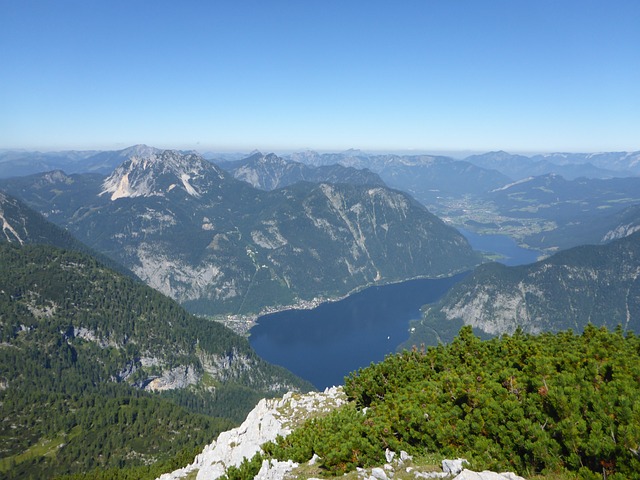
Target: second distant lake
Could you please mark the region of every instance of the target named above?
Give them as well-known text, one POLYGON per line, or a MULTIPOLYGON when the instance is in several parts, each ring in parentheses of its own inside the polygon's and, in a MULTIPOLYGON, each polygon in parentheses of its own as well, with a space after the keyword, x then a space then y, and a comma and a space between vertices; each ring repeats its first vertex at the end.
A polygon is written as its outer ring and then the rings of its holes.
POLYGON ((483 252, 502 254, 503 258, 499 262, 509 266, 527 264, 535 262, 541 254, 541 252, 520 247, 514 239, 505 235, 483 235, 462 229, 458 230, 465 236, 469 243, 474 249, 483 252))

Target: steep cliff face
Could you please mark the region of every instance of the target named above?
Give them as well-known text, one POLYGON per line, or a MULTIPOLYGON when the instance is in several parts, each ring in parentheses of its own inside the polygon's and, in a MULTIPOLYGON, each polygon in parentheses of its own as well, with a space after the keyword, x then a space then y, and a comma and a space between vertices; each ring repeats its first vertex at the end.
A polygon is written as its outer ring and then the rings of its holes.
POLYGON ((623 238, 632 234, 640 230, 640 205, 634 205, 623 210, 613 217, 606 227, 605 232, 600 240, 602 242, 609 242, 613 240, 623 238))
POLYGON ((236 179, 197 155, 168 151, 154 151, 128 159, 99 184, 77 176, 44 181, 39 176, 6 183, 42 212, 51 212, 51 219, 66 227, 86 243, 127 266, 149 285, 180 302, 192 311, 205 314, 255 314, 266 307, 290 305, 320 297, 342 296, 353 290, 378 282, 398 281, 416 277, 436 277, 471 268, 480 260, 460 233, 445 224, 406 194, 382 186, 300 183, 270 192, 262 191, 236 179))
POLYGON ((20 245, 38 243, 60 246, 81 248, 81 244, 67 232, 49 222, 38 213, 16 198, 0 191, 0 243, 4 242, 20 244, 20 245))
POLYGON ((545 260, 529 265, 517 267, 506 267, 500 264, 488 264, 477 268, 475 272, 455 287, 438 303, 428 307, 421 321, 414 325, 415 331, 407 344, 418 344, 424 341, 431 343, 442 332, 447 332, 444 341, 449 340, 448 336, 462 324, 469 325, 489 335, 511 334, 518 328, 530 333, 567 329, 582 330, 587 323, 606 326, 611 330, 619 325, 625 330, 640 332, 640 231, 629 236, 602 246, 577 247, 557 254, 545 260))

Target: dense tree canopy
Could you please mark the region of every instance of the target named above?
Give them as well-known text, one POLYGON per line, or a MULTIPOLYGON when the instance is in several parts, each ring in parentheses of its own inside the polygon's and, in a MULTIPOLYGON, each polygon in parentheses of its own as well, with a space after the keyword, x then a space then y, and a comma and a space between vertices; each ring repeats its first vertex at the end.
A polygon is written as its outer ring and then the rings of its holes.
POLYGON ((0 243, 0 478, 49 478, 56 475, 110 469, 125 478, 134 470, 133 478, 154 478, 160 466, 148 467, 152 462, 170 468, 171 459, 209 443, 222 431, 244 418, 259 398, 297 386, 303 389, 308 385, 285 370, 268 364, 257 357, 246 340, 219 324, 190 315, 176 303, 134 279, 118 274, 85 254, 37 245, 23 247, 0 243), (150 380, 180 365, 192 369, 198 382, 188 389, 178 389, 160 394, 141 390, 150 380), (205 367, 204 362, 227 361, 228 366, 205 367), (234 358, 241 358, 240 367, 233 370, 234 358))

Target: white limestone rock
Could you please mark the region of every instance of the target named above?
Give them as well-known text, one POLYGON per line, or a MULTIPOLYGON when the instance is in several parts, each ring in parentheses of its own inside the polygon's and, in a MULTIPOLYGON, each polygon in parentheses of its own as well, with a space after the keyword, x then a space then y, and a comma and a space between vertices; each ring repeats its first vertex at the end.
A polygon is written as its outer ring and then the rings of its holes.
POLYGON ((413 460, 413 457, 403 450, 400 453, 400 460, 401 462, 405 462, 413 460))
MULTIPOLYGON (((415 472, 414 474, 415 478, 422 479, 428 479, 447 478, 447 479, 451 478, 451 475, 443 472, 415 472)), ((406 472, 409 473, 411 472, 406 472)))
POLYGON ((415 478, 422 479, 432 479, 443 478, 450 479, 452 475, 442 472, 415 472, 414 474, 415 478))
POLYGON ((388 480, 388 477, 384 469, 380 468, 373 468, 371 474, 371 479, 378 480, 388 480))
POLYGON ((285 435, 290 433, 274 415, 274 401, 262 399, 254 409, 249 414, 241 426, 237 428, 220 434, 216 442, 216 446, 202 458, 202 465, 197 476, 197 480, 208 480, 216 478, 222 475, 228 466, 238 466, 245 458, 249 459, 260 450, 262 444, 275 439, 279 433, 285 435))
POLYGON ((464 469, 461 473, 454 478, 454 480, 525 480, 524 478, 517 475, 511 472, 499 473, 488 471, 478 472, 474 472, 470 470, 464 469))
POLYGON ((454 460, 450 460, 446 459, 442 461, 442 469, 444 473, 453 475, 457 475, 464 470, 464 464, 468 464, 468 460, 459 458, 454 460))
POLYGON ((290 460, 285 462, 274 460, 263 460, 263 462, 260 470, 253 480, 281 480, 288 473, 299 466, 298 464, 290 460))
POLYGON ((387 462, 388 463, 392 462, 396 454, 396 453, 387 448, 385 452, 385 458, 387 462))

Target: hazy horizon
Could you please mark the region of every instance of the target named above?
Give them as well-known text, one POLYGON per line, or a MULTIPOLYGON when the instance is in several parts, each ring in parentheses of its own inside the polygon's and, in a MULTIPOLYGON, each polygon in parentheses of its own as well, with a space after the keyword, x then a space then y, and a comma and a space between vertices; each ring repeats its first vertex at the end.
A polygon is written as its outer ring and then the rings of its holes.
POLYGON ((634 153, 639 150, 593 151, 510 151, 498 148, 489 150, 412 150, 408 149, 386 150, 371 150, 359 148, 337 149, 315 149, 311 148, 274 150, 257 148, 245 149, 221 149, 201 147, 191 148, 174 148, 170 146, 163 147, 138 143, 122 147, 118 146, 111 148, 68 148, 52 149, 6 148, 0 147, 0 152, 17 152, 51 154, 55 154, 67 152, 96 152, 121 151, 139 145, 145 145, 162 150, 194 151, 205 157, 209 157, 213 155, 244 155, 248 156, 255 152, 266 154, 274 153, 279 156, 287 156, 292 154, 308 152, 315 152, 319 154, 338 154, 353 151, 357 151, 367 155, 382 155, 417 156, 421 155, 449 157, 455 159, 463 159, 475 155, 503 151, 509 154, 530 157, 541 155, 562 154, 589 154, 612 153, 634 153))
POLYGON ((640 129, 640 56, 639 1, 627 0, 605 3, 594 0, 519 2, 500 0, 477 2, 401 2, 366 1, 309 3, 282 0, 271 2, 129 2, 121 0, 106 2, 24 0, 20 2, 4 2, 0 22, 0 61, 3 66, 0 93, 0 148, 46 151, 75 150, 117 150, 140 143, 166 148, 227 152, 260 150, 266 152, 361 150, 371 152, 483 152, 503 150, 513 153, 640 151, 637 133, 640 129))

